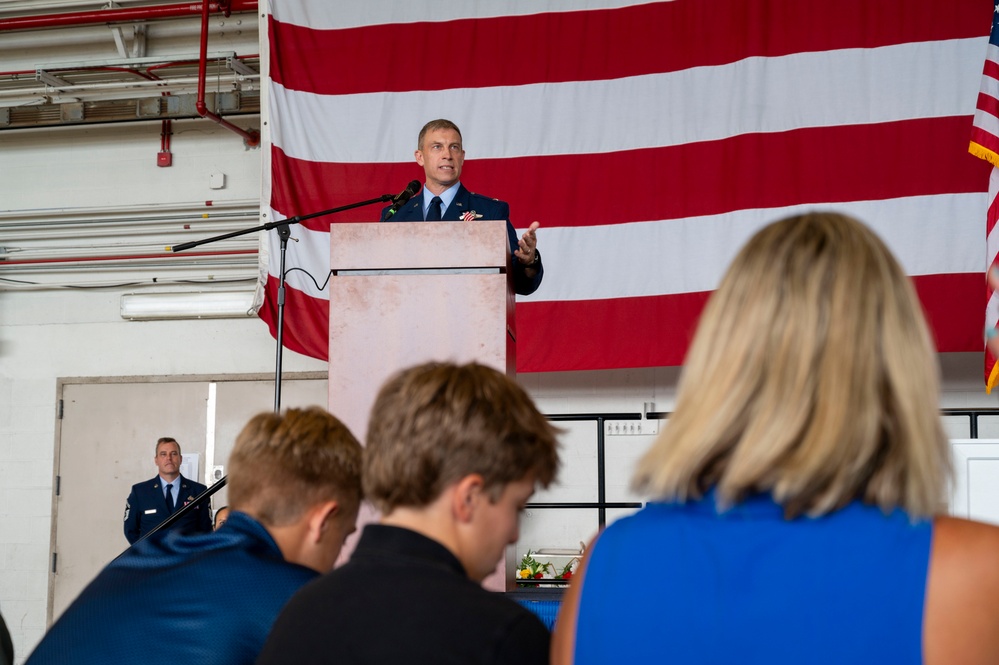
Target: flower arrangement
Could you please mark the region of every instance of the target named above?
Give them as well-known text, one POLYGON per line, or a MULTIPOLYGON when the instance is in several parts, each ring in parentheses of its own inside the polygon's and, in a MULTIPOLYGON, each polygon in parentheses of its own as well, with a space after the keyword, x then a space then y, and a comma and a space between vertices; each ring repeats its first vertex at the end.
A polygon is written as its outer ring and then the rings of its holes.
POLYGON ((544 579, 568 581, 573 577, 574 568, 580 557, 573 557, 556 572, 556 567, 550 562, 542 562, 537 559, 534 552, 528 550, 518 566, 517 575, 518 580, 539 580, 544 579))
POLYGON ((519 579, 540 579, 544 578, 544 573, 553 567, 549 562, 543 564, 535 559, 531 550, 528 550, 521 562, 519 566, 517 575, 519 579))

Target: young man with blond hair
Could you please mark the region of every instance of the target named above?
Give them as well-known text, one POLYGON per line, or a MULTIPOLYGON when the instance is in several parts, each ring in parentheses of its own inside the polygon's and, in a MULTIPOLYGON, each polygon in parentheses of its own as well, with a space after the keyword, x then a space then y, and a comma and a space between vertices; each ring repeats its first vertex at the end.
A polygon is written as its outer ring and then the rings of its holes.
POLYGON ((136 545, 105 568, 52 627, 28 661, 33 665, 58 663, 121 665, 148 661, 156 635, 168 639, 158 647, 166 660, 184 663, 240 664, 254 661, 279 610, 299 587, 332 568, 346 536, 353 531, 361 498, 361 447, 343 423, 319 407, 255 415, 240 433, 228 461, 230 469, 228 491, 231 513, 223 528, 206 535, 157 534, 136 545))
POLYGON ((282 612, 257 663, 264 665, 280 663, 353 665, 363 663, 506 663, 524 665, 547 663, 549 634, 538 618, 515 602, 481 587, 482 580, 495 570, 508 545, 518 541, 519 515, 538 484, 548 487, 558 468, 556 432, 518 384, 500 372, 477 364, 461 365, 431 363, 403 371, 384 384, 373 407, 366 445, 363 478, 366 495, 382 513, 380 523, 366 525, 350 562, 300 591, 282 612))

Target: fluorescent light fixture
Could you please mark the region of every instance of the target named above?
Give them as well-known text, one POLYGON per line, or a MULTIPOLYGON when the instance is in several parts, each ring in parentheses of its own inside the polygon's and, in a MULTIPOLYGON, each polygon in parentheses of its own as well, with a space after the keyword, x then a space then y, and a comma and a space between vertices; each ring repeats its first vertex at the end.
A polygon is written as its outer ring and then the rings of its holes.
POLYGON ((254 295, 253 291, 205 291, 199 292, 125 294, 121 296, 121 318, 129 320, 215 319, 220 318, 245 318, 255 316, 251 311, 254 295))

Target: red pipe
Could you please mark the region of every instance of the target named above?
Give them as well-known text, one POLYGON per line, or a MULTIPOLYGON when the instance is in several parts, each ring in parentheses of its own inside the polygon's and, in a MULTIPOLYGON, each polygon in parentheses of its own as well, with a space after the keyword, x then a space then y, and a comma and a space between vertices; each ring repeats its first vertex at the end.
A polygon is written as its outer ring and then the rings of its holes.
MULTIPOLYGON (((174 18, 196 15, 202 11, 202 3, 189 2, 185 3, 133 8, 125 8, 34 16, 14 17, 0 20, 0 31, 21 30, 29 30, 117 22, 131 22, 157 19, 174 18)), ((227 17, 233 12, 257 11, 258 7, 258 0, 210 0, 211 12, 222 13, 227 17)))
POLYGON ((211 120, 243 137, 247 146, 252 148, 258 146, 260 142, 260 133, 255 130, 245 130, 225 120, 208 109, 205 100, 207 57, 208 27, 210 0, 203 0, 202 7, 202 26, 200 44, 200 51, 198 89, 195 107, 198 113, 203 117, 211 120))
POLYGON ((170 119, 163 119, 161 127, 161 149, 157 156, 157 167, 167 167, 172 166, 172 154, 170 150, 171 137, 172 133, 172 124, 170 119))
POLYGON ((195 108, 200 115, 242 136, 248 147, 257 147, 260 142, 260 133, 255 130, 245 130, 225 120, 208 109, 205 103, 205 88, 207 61, 208 17, 211 12, 219 12, 228 17, 232 12, 257 11, 258 0, 203 0, 200 4, 192 3, 165 5, 128 9, 117 9, 15 18, 0 20, 0 31, 36 29, 116 22, 131 22, 159 18, 170 18, 194 15, 201 13, 202 19, 200 47, 198 93, 195 108))

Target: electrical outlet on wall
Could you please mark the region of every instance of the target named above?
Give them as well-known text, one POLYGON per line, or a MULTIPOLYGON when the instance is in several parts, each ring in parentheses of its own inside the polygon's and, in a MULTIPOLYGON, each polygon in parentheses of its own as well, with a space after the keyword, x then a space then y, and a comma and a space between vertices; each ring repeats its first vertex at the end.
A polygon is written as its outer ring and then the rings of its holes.
POLYGON ((613 420, 605 421, 605 436, 653 435, 658 434, 659 430, 659 421, 656 419, 644 420, 613 420))

